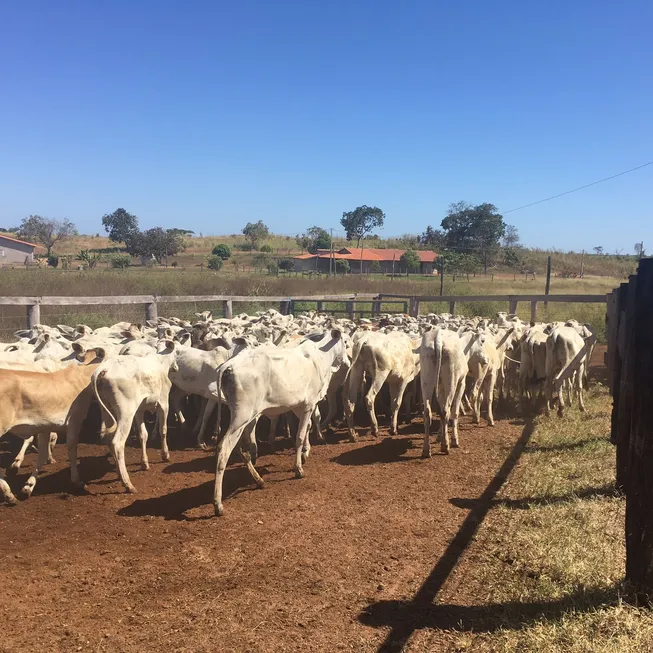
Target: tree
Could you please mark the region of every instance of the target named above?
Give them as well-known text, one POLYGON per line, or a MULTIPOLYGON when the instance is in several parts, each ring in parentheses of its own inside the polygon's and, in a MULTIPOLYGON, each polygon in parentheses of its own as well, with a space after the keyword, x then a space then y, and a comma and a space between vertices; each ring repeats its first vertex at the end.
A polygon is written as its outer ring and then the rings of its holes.
POLYGON ((307 250, 314 255, 319 249, 327 250, 331 248, 331 238, 329 233, 323 228, 316 226, 311 226, 304 234, 296 236, 296 241, 302 250, 307 250))
POLYGON ((520 239, 519 234, 517 228, 513 225, 505 225, 505 229, 504 234, 502 238, 502 245, 506 248, 510 248, 514 247, 519 244, 520 239))
POLYGON ((94 269, 101 258, 101 255, 98 253, 91 253, 90 249, 80 250, 77 256, 77 258, 87 264, 89 269, 94 269))
POLYGON ((444 232, 438 229, 433 229, 429 224, 423 233, 419 237, 419 242, 423 245, 435 249, 442 249, 445 245, 445 237, 444 232))
POLYGON ((640 259, 646 255, 644 249, 643 242, 639 242, 634 245, 634 249, 636 256, 640 259))
POLYGON ((207 260, 207 267, 212 270, 217 271, 221 269, 223 265, 223 261, 222 257, 216 254, 214 254, 207 257, 206 262, 207 260))
POLYGON ((242 230, 242 232, 250 242, 253 249, 257 249, 259 242, 269 236, 269 228, 260 220, 255 223, 248 222, 246 226, 242 230))
POLYGON ((346 259, 337 259, 335 265, 337 273, 345 274, 350 272, 350 262, 346 259))
POLYGON ((74 224, 66 219, 61 221, 42 217, 37 215, 31 215, 27 218, 24 218, 17 233, 18 238, 38 242, 46 248, 48 257, 50 256, 54 245, 58 242, 62 242, 71 238, 77 234, 77 230, 74 224))
POLYGON ((114 242, 122 242, 128 245, 132 237, 139 233, 138 218, 128 212, 123 208, 118 208, 111 214, 105 214, 102 218, 102 223, 109 236, 110 240, 114 242))
POLYGON ((278 264, 279 269, 289 272, 294 271, 295 267, 295 261, 291 258, 285 257, 279 259, 278 264))
POLYGON ((274 251, 273 250, 271 246, 267 244, 264 244, 260 246, 260 252, 270 254, 274 251))
POLYGON ((373 260, 370 266, 370 272, 375 273, 381 273, 382 271, 382 267, 380 261, 376 260, 373 260))
POLYGON ((603 246, 595 246, 597 247, 593 247, 593 249, 597 255, 599 255, 603 254, 604 249, 603 246))
POLYGON ((401 255, 400 260, 400 265, 405 268, 409 271, 419 271, 421 262, 420 258, 416 250, 412 249, 408 249, 401 255))
POLYGON ((114 254, 110 259, 111 267, 117 269, 125 269, 130 266, 131 262, 131 256, 127 254, 114 254))
POLYGON ((212 251, 212 255, 218 256, 223 260, 228 260, 231 256, 231 249, 229 245, 225 244, 218 244, 213 247, 212 251))
POLYGON ((363 238, 374 229, 382 227, 384 223, 385 215, 382 210, 376 207, 370 207, 363 205, 350 212, 344 212, 340 222, 345 229, 346 233, 346 237, 348 241, 356 239, 358 248, 360 243, 363 238))
POLYGON ((463 201, 450 205, 447 215, 442 221, 441 225, 445 233, 445 242, 447 246, 461 251, 470 250, 479 250, 486 251, 498 247, 500 239, 504 236, 506 227, 502 215, 497 212, 497 208, 493 205, 488 203, 473 206, 466 202, 463 201))
POLYGON ((160 227, 155 227, 142 232, 137 232, 129 237, 128 250, 130 254, 144 258, 153 258, 160 263, 163 259, 177 254, 182 251, 185 247, 183 240, 180 236, 165 230, 160 227))

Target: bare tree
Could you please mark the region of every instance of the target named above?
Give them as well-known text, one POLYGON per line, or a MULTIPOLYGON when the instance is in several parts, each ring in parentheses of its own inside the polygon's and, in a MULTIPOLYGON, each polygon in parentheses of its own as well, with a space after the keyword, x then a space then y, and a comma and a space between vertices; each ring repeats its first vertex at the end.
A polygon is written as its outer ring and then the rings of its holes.
POLYGON ((42 217, 37 215, 32 215, 23 219, 18 234, 19 238, 36 241, 45 247, 47 251, 47 255, 50 256, 54 245, 58 242, 62 242, 71 238, 77 234, 77 230, 74 224, 70 221, 66 219, 61 221, 42 217))

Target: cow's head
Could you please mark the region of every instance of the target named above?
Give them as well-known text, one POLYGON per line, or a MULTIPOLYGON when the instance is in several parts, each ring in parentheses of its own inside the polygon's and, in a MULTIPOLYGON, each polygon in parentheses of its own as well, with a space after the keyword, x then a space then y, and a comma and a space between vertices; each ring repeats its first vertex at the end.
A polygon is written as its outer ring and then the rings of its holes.
POLYGON ((178 365, 176 361, 176 344, 174 340, 165 338, 159 341, 157 345, 157 353, 163 356, 170 356, 170 365, 169 370, 175 372, 179 371, 178 365))

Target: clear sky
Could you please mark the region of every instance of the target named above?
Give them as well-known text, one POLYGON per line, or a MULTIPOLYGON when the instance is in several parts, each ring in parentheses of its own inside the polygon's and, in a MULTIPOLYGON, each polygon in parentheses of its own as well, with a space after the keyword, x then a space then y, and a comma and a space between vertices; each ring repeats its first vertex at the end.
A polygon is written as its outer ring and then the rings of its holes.
MULTIPOLYGON (((312 224, 339 229, 342 212, 363 204, 380 206, 387 214, 384 236, 421 232, 428 223, 438 226, 450 202, 491 202, 505 211, 653 160, 653 3, 649 0, 554 0, 544 3, 519 0, 459 2, 376 0, 241 0, 237 2, 162 0, 22 0, 0 3, 0 226, 13 226, 29 213, 73 220, 84 233, 102 232, 100 216, 122 206, 139 217, 141 226, 186 227, 205 234, 237 233, 247 221, 262 219, 277 233, 294 234, 312 224)), ((643 239, 653 250, 652 166, 578 193, 506 215, 528 245, 632 251, 633 243, 643 239)))

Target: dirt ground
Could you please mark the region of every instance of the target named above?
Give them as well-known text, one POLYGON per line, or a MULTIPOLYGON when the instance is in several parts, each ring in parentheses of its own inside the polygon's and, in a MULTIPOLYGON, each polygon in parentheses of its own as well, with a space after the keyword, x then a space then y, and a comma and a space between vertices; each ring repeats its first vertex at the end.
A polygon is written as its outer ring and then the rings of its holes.
MULTIPOLYGON (((422 419, 416 419, 392 438, 384 427, 376 440, 363 428, 358 444, 340 442, 343 432, 327 435, 329 444, 313 447, 303 480, 293 479, 290 441, 279 440, 273 450, 262 443, 257 467, 267 483, 264 490, 256 490, 241 462, 233 462, 225 476, 225 517, 215 518, 211 504, 215 455, 182 447, 172 434, 171 463, 161 463, 156 449, 149 450, 151 470, 140 471, 138 448, 128 448, 127 459, 137 495, 124 494, 103 446, 87 444, 80 445, 81 471, 90 493, 81 497, 70 494, 65 445, 56 445, 56 462, 40 478, 33 497, 13 508, 0 507, 0 652, 39 651, 139 651, 212 652, 376 650, 390 630, 386 624, 371 623, 365 616, 373 604, 411 601, 469 514, 469 506, 483 493, 524 429, 522 420, 498 408, 496 428, 472 425, 469 417, 461 418, 461 449, 421 461, 422 419)), ((0 444, 0 465, 7 468, 18 441, 7 439, 0 444)), ((29 453, 19 476, 8 479, 15 491, 21 487, 36 459, 29 453)))

